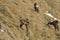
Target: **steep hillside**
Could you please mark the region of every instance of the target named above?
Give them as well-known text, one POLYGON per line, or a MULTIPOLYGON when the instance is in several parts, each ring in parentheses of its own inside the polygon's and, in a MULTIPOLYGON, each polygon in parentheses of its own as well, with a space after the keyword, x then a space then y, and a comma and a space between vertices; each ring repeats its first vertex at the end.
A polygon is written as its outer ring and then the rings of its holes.
MULTIPOLYGON (((60 7, 59 9, 60 5, 60 0, 0 0, 0 26, 1 24, 0 31, 0 40, 60 40, 60 30, 59 31, 55 31, 54 27, 52 25, 50 28, 46 25, 47 23, 48 22, 54 20, 44 14, 45 13, 47 12, 45 11, 50 11, 52 15, 59 19, 60 19, 60 7), (24 18, 22 19, 28 18, 30 23, 29 23, 28 27, 28 31, 26 31, 26 27, 24 26, 23 25, 23 30, 21 30, 19 26, 20 24, 20 17, 24 18), (35 2, 38 3, 39 7, 39 13, 35 12, 34 10, 34 6, 33 6, 35 2), (28 32, 28 37, 27 35, 28 32)), ((59 25, 60 26, 60 22, 59 25)), ((60 27, 58 28, 60 29, 60 27)))

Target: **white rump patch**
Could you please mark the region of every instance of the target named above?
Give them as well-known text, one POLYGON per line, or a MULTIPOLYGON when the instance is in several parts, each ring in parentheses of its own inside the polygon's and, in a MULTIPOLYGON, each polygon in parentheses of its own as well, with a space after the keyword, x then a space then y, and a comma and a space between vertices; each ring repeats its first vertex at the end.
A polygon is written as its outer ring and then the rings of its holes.
POLYGON ((5 31, 3 30, 2 28, 0 31, 3 32, 5 31))
POLYGON ((51 14, 47 11, 46 11, 45 15, 46 15, 54 19, 55 20, 56 20, 60 21, 60 20, 56 18, 51 14))
POLYGON ((40 6, 36 5, 37 8, 40 6))

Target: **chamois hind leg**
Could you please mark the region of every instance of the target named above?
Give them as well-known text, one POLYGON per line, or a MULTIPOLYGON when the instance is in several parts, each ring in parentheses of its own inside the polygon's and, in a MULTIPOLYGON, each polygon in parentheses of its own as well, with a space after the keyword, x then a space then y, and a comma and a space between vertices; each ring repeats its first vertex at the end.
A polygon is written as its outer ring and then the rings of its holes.
POLYGON ((29 34, 28 29, 28 24, 25 24, 26 28, 26 36, 30 35, 29 34))
POLYGON ((22 28, 23 24, 20 24, 20 28, 22 29, 24 28, 22 28))
POLYGON ((58 31, 59 31, 59 27, 60 26, 56 25, 58 31))
POLYGON ((50 25, 49 21, 46 25, 50 28, 50 26, 48 25, 50 25))
POLYGON ((57 31, 57 25, 54 25, 55 31, 57 31))

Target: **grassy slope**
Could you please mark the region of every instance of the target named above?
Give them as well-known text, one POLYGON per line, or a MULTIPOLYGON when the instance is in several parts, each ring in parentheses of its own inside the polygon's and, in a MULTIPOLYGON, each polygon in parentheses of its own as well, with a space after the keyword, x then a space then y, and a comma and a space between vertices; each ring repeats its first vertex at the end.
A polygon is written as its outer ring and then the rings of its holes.
MULTIPOLYGON (((2 7, 4 11, 5 10, 5 11, 0 12, 0 21, 2 23, 2 27, 5 31, 4 33, 0 32, 0 40, 60 40, 60 31, 59 32, 55 32, 53 27, 49 28, 46 26, 46 24, 48 21, 51 21, 51 20, 47 20, 47 19, 50 19, 50 18, 43 14, 48 10, 52 13, 52 15, 54 15, 55 17, 59 18, 60 14, 59 14, 60 12, 59 11, 60 11, 60 9, 59 8, 60 6, 59 5, 60 3, 59 2, 60 2, 59 0, 52 0, 51 2, 50 0, 0 0, 0 7, 2 7), (29 28, 29 36, 28 37, 26 36, 26 29, 25 26, 23 26, 24 30, 22 30, 19 28, 19 25, 20 23, 19 23, 19 17, 22 16, 25 19, 25 18, 29 18, 30 23, 28 27, 29 28), (37 2, 39 6, 39 10, 41 11, 39 13, 37 13, 34 11, 33 5, 34 3, 37 2), (56 33, 56 34, 55 33, 56 33)), ((60 24, 60 23, 59 23, 60 24)), ((60 25, 59 25, 60 26, 60 25)))

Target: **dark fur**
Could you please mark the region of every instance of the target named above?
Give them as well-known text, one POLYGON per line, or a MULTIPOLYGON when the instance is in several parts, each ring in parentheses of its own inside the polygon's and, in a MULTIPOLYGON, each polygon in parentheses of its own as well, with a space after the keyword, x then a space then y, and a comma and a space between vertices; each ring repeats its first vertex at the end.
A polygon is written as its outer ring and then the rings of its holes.
POLYGON ((20 21, 21 25, 20 23, 20 28, 23 29, 22 26, 25 25, 26 27, 26 35, 27 37, 29 33, 28 32, 28 28, 29 22, 27 18, 25 19, 27 20, 21 19, 20 21))
POLYGON ((28 19, 24 20, 25 19, 21 19, 20 21, 21 25, 20 23, 20 28, 23 29, 22 26, 25 25, 26 27, 26 29, 29 23, 28 19))
POLYGON ((58 20, 56 20, 52 22, 48 22, 47 25, 53 25, 55 29, 55 30, 59 30, 58 24, 58 20))
POLYGON ((34 6, 35 11, 38 12, 39 12, 39 10, 37 6, 36 8, 37 3, 35 3, 34 6))

